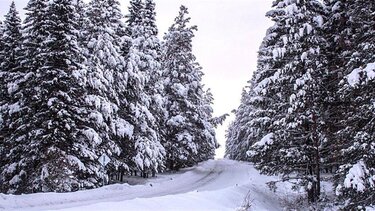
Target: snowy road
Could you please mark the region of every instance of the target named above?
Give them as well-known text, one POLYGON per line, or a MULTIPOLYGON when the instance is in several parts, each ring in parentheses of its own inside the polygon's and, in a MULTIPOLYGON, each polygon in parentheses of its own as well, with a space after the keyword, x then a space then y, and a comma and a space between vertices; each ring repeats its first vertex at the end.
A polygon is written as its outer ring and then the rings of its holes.
POLYGON ((275 193, 270 192, 266 187, 265 183, 271 179, 269 177, 261 176, 251 165, 247 163, 225 160, 211 160, 177 174, 165 174, 153 179, 149 179, 146 184, 131 186, 126 184, 118 185, 112 185, 97 189, 64 194, 54 193, 45 193, 16 196, 0 194, 0 209, 9 210, 64 210, 75 211, 88 210, 92 211, 97 210, 235 210, 240 207, 245 197, 249 191, 253 210, 282 210, 275 193))

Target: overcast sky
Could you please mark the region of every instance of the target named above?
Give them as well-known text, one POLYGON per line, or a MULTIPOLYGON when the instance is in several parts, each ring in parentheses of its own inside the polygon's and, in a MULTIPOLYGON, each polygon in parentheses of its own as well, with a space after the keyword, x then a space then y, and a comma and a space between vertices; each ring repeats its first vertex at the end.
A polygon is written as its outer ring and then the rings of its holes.
MULTIPOLYGON (((270 9, 272 0, 156 0, 157 18, 160 34, 163 35, 171 24, 178 13, 179 7, 182 4, 189 8, 191 19, 191 23, 198 26, 198 31, 194 40, 194 52, 205 73, 204 82, 207 88, 211 88, 215 98, 214 110, 216 115, 220 115, 225 113, 229 113, 239 105, 242 88, 246 85, 256 67, 257 51, 268 27, 271 26, 271 22, 265 17, 265 13, 270 9)), ((233 119, 233 115, 226 122, 224 126, 220 127, 217 131, 217 138, 222 147, 217 150, 217 157, 221 157, 224 155, 225 137, 225 131, 229 123, 233 119)), ((2 18, 6 13, 12 0, 0 0, 0 14, 2 18)), ((21 14, 21 16, 28 0, 15 0, 16 5, 21 14)), ((128 0, 118 0, 122 5, 122 9, 123 13, 127 13, 128 0)))

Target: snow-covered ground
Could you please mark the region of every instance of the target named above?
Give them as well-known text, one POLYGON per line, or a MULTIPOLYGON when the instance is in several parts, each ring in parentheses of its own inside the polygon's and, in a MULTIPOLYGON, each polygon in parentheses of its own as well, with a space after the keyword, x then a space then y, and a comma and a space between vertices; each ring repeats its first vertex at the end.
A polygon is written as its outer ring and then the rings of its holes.
POLYGON ((277 189, 276 193, 270 191, 265 183, 275 178, 260 175, 250 163, 227 160, 211 160, 202 163, 197 166, 184 170, 177 174, 164 174, 160 175, 156 178, 149 179, 140 185, 116 184, 93 190, 82 191, 71 193, 44 193, 24 195, 17 196, 0 194, 0 209, 9 210, 57 210, 76 211, 87 210, 91 211, 98 210, 164 210, 205 210, 235 210, 241 207, 247 195, 252 203, 252 210, 282 210, 281 202, 280 198, 290 194, 290 188, 286 186, 277 189))

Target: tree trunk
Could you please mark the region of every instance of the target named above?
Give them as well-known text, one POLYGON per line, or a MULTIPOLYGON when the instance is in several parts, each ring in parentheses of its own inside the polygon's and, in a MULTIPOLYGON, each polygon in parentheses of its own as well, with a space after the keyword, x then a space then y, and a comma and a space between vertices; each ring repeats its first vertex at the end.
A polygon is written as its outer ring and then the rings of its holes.
POLYGON ((320 149, 319 151, 320 143, 319 138, 317 135, 317 122, 315 113, 312 114, 312 115, 314 127, 313 132, 313 136, 315 144, 315 180, 313 185, 314 189, 314 202, 318 201, 320 198, 320 191, 321 193, 320 186, 320 182, 321 178, 320 171, 320 149))

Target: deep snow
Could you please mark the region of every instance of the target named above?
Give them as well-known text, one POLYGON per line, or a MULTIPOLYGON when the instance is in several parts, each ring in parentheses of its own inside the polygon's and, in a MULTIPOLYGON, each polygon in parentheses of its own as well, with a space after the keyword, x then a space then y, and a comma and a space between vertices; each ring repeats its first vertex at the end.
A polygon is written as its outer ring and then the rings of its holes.
POLYGON ((111 185, 93 190, 89 190, 70 193, 43 193, 23 195, 19 196, 0 194, 0 209, 9 210, 55 210, 59 209, 68 211, 95 210, 174 210, 236 210, 242 205, 248 193, 252 202, 252 210, 282 210, 279 198, 284 196, 290 193, 290 187, 285 186, 279 187, 275 193, 270 191, 265 183, 277 178, 260 175, 250 163, 227 160, 212 160, 202 163, 195 167, 185 169, 177 174, 162 174, 155 178, 148 179, 144 184, 131 186, 127 184, 121 184, 111 185))

